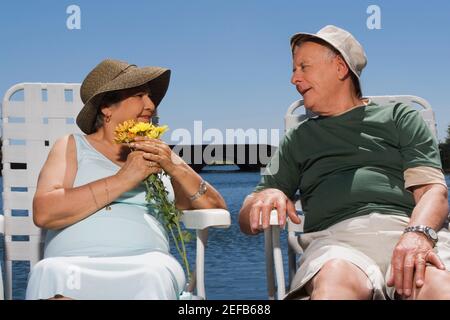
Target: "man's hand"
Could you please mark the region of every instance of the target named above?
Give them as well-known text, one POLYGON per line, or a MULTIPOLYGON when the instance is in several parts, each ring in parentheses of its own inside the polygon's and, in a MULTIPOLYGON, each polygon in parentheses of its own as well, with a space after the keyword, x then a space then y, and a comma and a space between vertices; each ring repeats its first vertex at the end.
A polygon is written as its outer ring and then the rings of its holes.
POLYGON ((413 232, 409 232, 402 235, 394 250, 391 262, 391 274, 387 284, 389 286, 395 286, 397 293, 402 296, 409 297, 412 293, 414 278, 416 287, 421 288, 424 283, 426 264, 429 263, 440 269, 446 269, 439 257, 433 250, 433 243, 424 234, 413 232))
POLYGON ((270 214, 273 209, 276 209, 278 213, 278 219, 280 226, 284 226, 286 222, 286 212, 293 223, 300 224, 300 219, 297 215, 294 203, 280 190, 271 188, 272 189, 266 189, 260 192, 254 193, 247 197, 240 212, 240 220, 241 230, 247 233, 255 234, 261 231, 260 224, 260 216, 262 221, 262 229, 265 229, 269 227, 270 219, 270 214))

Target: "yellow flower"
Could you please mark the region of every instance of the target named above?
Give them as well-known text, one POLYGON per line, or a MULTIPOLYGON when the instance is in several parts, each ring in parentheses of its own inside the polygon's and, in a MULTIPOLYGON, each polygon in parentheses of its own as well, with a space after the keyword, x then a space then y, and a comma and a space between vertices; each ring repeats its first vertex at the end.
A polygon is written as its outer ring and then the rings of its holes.
POLYGON ((145 133, 146 136, 150 138, 157 139, 166 131, 167 131, 167 126, 162 126, 164 127, 155 127, 145 133))
POLYGON ((133 120, 128 120, 121 124, 120 123, 116 129, 116 131, 121 132, 125 132, 129 130, 129 128, 133 127, 135 125, 135 121, 133 120))
POLYGON ((117 143, 131 142, 134 138, 135 134, 130 135, 130 134, 129 130, 135 125, 135 121, 133 120, 128 120, 123 123, 118 125, 115 129, 115 137, 114 141, 117 143))
POLYGON ((154 131, 155 126, 152 125, 152 124, 144 122, 137 122, 133 127, 128 130, 133 133, 142 135, 147 133, 149 131, 154 131))
POLYGON ((167 131, 168 129, 167 125, 159 127, 147 122, 137 122, 137 123, 133 120, 128 120, 123 123, 118 125, 115 130, 115 137, 114 141, 117 143, 125 143, 132 142, 136 136, 146 136, 150 138, 157 139, 161 137, 163 133, 167 131))
POLYGON ((162 125, 164 126, 156 127, 159 132, 159 134, 158 138, 169 129, 167 125, 162 125))
POLYGON ((125 132, 120 132, 116 131, 115 135, 115 139, 113 140, 117 143, 119 143, 128 142, 126 141, 127 137, 127 133, 125 132))

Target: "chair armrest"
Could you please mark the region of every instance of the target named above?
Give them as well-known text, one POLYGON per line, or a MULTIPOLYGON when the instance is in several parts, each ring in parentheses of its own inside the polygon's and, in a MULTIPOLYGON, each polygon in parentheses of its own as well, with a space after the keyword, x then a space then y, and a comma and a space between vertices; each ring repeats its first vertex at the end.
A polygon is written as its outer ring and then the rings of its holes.
MULTIPOLYGON (((286 290, 284 272, 282 252, 280 244, 280 234, 281 228, 278 221, 278 214, 276 210, 272 210, 270 217, 270 227, 264 230, 265 242, 265 248, 266 266, 268 290, 269 299, 271 300, 276 298, 283 299, 286 294, 286 290), (277 297, 275 297, 275 290, 277 290, 277 297)), ((302 250, 297 240, 296 232, 303 232, 303 218, 301 224, 296 224, 287 219, 288 238, 289 270, 289 283, 291 282, 296 263, 295 260, 295 254, 301 253, 302 250)), ((301 214, 300 209, 296 212, 301 214)))
POLYGON ((195 274, 193 274, 192 282, 188 286, 188 291, 192 292, 195 285, 197 289, 197 297, 200 299, 206 299, 206 296, 204 280, 204 258, 208 235, 208 227, 224 228, 228 228, 231 223, 230 213, 224 209, 212 208, 214 209, 206 209, 184 210, 181 219, 182 222, 187 229, 196 229, 196 267, 195 274))
MULTIPOLYGON (((289 232, 298 232, 302 233, 303 231, 304 222, 304 218, 301 218, 301 223, 299 224, 293 223, 288 217, 286 225, 289 232)), ((279 226, 278 218, 278 214, 276 210, 272 210, 271 212, 270 219, 270 226, 279 226)), ((303 217, 303 214, 301 210, 297 210, 297 214, 303 217)), ((260 219, 259 223, 261 227, 262 224, 262 219, 260 215, 260 219)))
POLYGON ((230 213, 224 209, 220 209, 214 208, 212 209, 202 209, 188 210, 184 210, 181 220, 186 228, 189 229, 201 230, 209 227, 224 228, 228 228, 231 223, 230 213))
POLYGON ((271 213, 271 217, 270 226, 264 230, 265 246, 266 271, 269 299, 271 300, 275 299, 275 288, 277 288, 277 298, 282 299, 285 295, 286 291, 284 273, 282 253, 280 243, 280 231, 281 229, 278 223, 277 213, 274 209, 271 213), (276 284, 274 283, 276 278, 276 284))
MULTIPOLYGON (((272 210, 270 214, 270 218, 269 225, 272 226, 279 226, 278 215, 277 211, 276 210, 272 210)), ((260 215, 259 224, 260 228, 262 225, 262 215, 260 215)))
MULTIPOLYGON (((291 248, 295 254, 299 254, 303 252, 301 246, 299 245, 296 233, 303 233, 304 220, 302 211, 297 210, 298 215, 302 216, 300 224, 293 223, 288 217, 286 225, 288 233, 288 243, 291 248)), ((272 210, 270 218, 270 226, 276 226, 280 227, 280 231, 284 229, 279 226, 277 210, 272 210)), ((260 227, 262 224, 260 216, 260 227)), ((270 229, 273 230, 273 228, 270 229)))
POLYGON ((0 215, 0 235, 4 235, 4 216, 2 215, 0 215))

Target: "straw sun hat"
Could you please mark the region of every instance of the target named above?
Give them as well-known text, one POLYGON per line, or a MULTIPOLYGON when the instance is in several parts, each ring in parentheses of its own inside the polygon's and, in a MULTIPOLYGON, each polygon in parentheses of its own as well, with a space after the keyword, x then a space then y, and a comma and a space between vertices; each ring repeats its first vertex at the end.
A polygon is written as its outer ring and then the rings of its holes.
POLYGON ((123 61, 108 59, 98 64, 86 77, 81 85, 80 94, 84 105, 77 117, 76 122, 80 129, 87 134, 93 133, 93 128, 96 120, 98 109, 103 98, 106 93, 119 90, 135 88, 148 83, 152 101, 157 107, 163 98, 168 88, 170 77, 170 70, 159 67, 144 67, 140 68, 135 65, 123 61))

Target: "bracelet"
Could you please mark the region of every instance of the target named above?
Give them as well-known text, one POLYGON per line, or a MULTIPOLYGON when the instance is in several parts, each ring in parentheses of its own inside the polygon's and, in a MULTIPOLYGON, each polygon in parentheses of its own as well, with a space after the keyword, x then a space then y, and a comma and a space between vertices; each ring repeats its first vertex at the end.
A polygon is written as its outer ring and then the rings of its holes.
POLYGON ((109 211, 110 209, 111 211, 111 208, 109 198, 109 193, 107 181, 107 178, 104 179, 106 193, 107 199, 107 203, 105 207, 105 209, 109 211))
POLYGON ((202 179, 200 183, 200 186, 198 191, 193 195, 189 197, 190 201, 194 201, 200 197, 204 194, 205 194, 207 190, 207 186, 206 182, 202 179))
POLYGON ((88 187, 94 200, 97 210, 101 209, 100 208, 98 204, 97 200, 93 191, 91 184, 89 182, 88 187))

